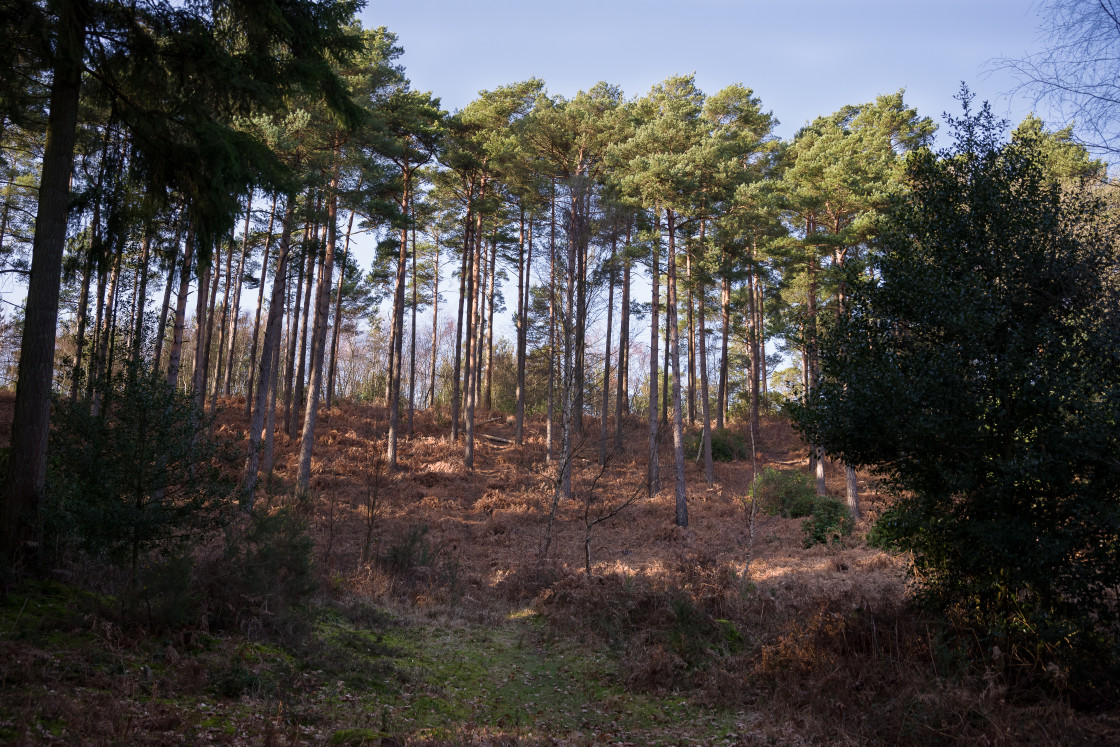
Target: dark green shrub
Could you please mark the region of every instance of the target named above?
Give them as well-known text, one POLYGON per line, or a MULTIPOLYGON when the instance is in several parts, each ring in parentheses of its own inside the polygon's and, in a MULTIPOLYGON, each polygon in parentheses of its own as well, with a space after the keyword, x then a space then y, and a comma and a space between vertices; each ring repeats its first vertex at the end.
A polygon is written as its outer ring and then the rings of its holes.
POLYGON ((308 599, 317 587, 313 574, 312 558, 313 542, 308 533, 306 521, 287 507, 271 513, 257 512, 228 531, 225 554, 208 571, 212 609, 212 623, 220 627, 239 627, 297 638, 306 633, 309 625, 306 613, 308 599))
POLYGON ((50 446, 51 459, 44 513, 46 535, 53 543, 74 541, 89 554, 130 567, 135 578, 141 558, 154 553, 154 558, 175 556, 207 531, 216 528, 227 513, 234 483, 227 476, 234 473, 237 457, 230 446, 207 438, 203 415, 188 396, 168 386, 163 375, 142 363, 127 366, 102 388, 101 413, 93 414, 88 403, 58 399, 54 405, 50 446))
POLYGON ((809 516, 814 512, 818 500, 811 476, 796 470, 778 470, 767 466, 757 476, 750 491, 769 515, 779 515, 786 518, 797 518, 809 516))
POLYGON ((815 544, 831 544, 841 542, 843 537, 850 535, 854 528, 854 522, 846 505, 838 500, 830 498, 816 498, 811 518, 807 518, 801 526, 806 533, 805 548, 811 547, 815 544))
POLYGON ((991 110, 969 111, 971 96, 964 91, 964 116, 951 120, 956 144, 946 152, 917 151, 907 163, 909 190, 885 211, 875 273, 851 272, 845 313, 828 322, 819 343, 820 384, 795 414, 805 438, 851 466, 878 470, 897 499, 877 525, 875 539, 910 553, 918 602, 968 627, 978 640, 997 643, 1006 656, 1042 671, 1069 666, 1071 686, 1093 690, 1119 670, 1120 503, 1120 263, 1116 249, 1116 214, 1096 189, 1056 173, 1055 151, 1067 151, 1062 160, 1090 160, 1087 153, 1053 134, 1020 132, 1008 143, 991 110))
MULTIPOLYGON (((712 457, 714 461, 730 462, 749 458, 750 454, 749 447, 741 435, 728 428, 713 429, 711 433, 712 447, 712 457)), ((688 436, 685 447, 686 453, 697 458, 701 458, 702 431, 688 436)))

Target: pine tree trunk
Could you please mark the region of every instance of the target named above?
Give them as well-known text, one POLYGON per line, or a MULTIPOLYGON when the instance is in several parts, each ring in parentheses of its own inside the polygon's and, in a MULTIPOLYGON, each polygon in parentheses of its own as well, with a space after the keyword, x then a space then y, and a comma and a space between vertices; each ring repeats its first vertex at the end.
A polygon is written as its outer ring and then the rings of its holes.
POLYGON ((688 519, 684 467, 683 425, 681 395, 681 379, 680 372, 677 289, 675 261, 675 213, 670 209, 666 210, 668 236, 667 263, 668 272, 667 285, 668 292, 666 322, 670 337, 669 341, 671 362, 673 371, 672 391, 673 443, 675 475, 675 516, 677 526, 688 527, 688 519))
POLYGON ((459 294, 456 328, 456 333, 451 400, 452 440, 458 440, 460 427, 459 423, 461 392, 461 379, 463 362, 464 324, 469 256, 472 243, 471 230, 473 217, 470 205, 468 205, 467 215, 464 221, 464 244, 461 259, 459 294))
MULTIPOLYGON (((90 348, 90 353, 85 384, 85 402, 90 403, 93 399, 99 365, 98 359, 105 315, 108 269, 106 265, 106 258, 102 253, 97 259, 98 266, 93 333, 90 348)), ((94 228, 92 233, 94 246, 100 246, 100 242, 97 216, 99 212, 95 207, 94 216, 94 228)))
POLYGON ((617 388, 615 406, 615 451, 621 453, 623 449, 623 414, 629 412, 628 391, 629 361, 629 320, 630 260, 629 251, 631 240, 632 216, 628 216, 623 269, 622 292, 620 315, 620 325, 619 348, 616 376, 617 388))
POLYGON ((430 377, 427 401, 429 410, 435 409, 435 390, 439 335, 438 334, 439 289, 441 249, 439 236, 437 232, 435 244, 432 296, 433 301, 431 347, 430 377))
POLYGON ((555 233, 556 228, 555 209, 555 181, 553 181, 550 202, 550 237, 549 244, 550 260, 549 309, 549 331, 548 394, 546 429, 546 462, 551 463, 553 459, 553 429, 555 401, 556 322, 555 303, 556 268, 555 233))
POLYGON ((648 426, 649 443, 648 472, 649 490, 651 497, 661 490, 659 468, 658 440, 658 363, 660 280, 659 254, 660 232, 660 209, 654 208, 654 237, 651 249, 651 327, 648 426))
POLYGON ((247 419, 251 418, 254 400, 254 387, 257 362, 257 351, 264 292, 268 266, 274 221, 276 212, 277 197, 274 193, 270 214, 269 223, 263 254, 259 282, 258 296, 254 318, 252 338, 248 360, 248 378, 246 390, 245 415, 247 419))
POLYGON ((477 377, 475 376, 477 348, 474 338, 477 321, 479 266, 480 262, 477 255, 481 242, 481 215, 476 216, 474 245, 469 249, 470 257, 468 272, 465 346, 464 354, 465 368, 464 428, 465 432, 464 447, 464 464, 469 469, 473 469, 474 441, 474 418, 476 385, 477 377))
POLYGON ((519 210, 518 261, 518 299, 515 319, 516 333, 516 390, 514 443, 521 446, 523 442, 524 400, 524 386, 525 362, 523 357, 526 340, 525 335, 525 317, 527 273, 525 258, 525 211, 522 203, 519 210))
POLYGON ((352 229, 355 215, 355 211, 352 210, 349 219, 342 257, 338 287, 336 293, 336 298, 330 357, 330 363, 327 380, 326 393, 326 406, 328 418, 334 399, 334 385, 336 373, 337 350, 342 322, 342 306, 344 282, 352 229))
POLYGON ((695 424, 696 410, 696 347, 695 343, 696 333, 693 310, 694 302, 692 258, 690 249, 686 245, 685 250, 686 280, 686 324, 687 346, 687 403, 688 421, 690 426, 695 424))
MULTIPOLYGON (((221 247, 217 247, 211 261, 212 266, 206 269, 207 274, 213 273, 213 278, 210 284, 209 302, 204 304, 203 312, 199 317, 199 337, 200 347, 196 348, 196 364, 194 379, 196 403, 201 411, 204 407, 208 388, 211 350, 214 324, 217 308, 217 298, 221 276, 221 247), (201 357, 197 352, 201 349, 201 357)), ((199 303, 205 302, 204 284, 200 283, 199 303)))
POLYGON ((410 201, 410 210, 412 222, 411 231, 411 248, 412 280, 413 286, 411 316, 410 345, 409 390, 409 403, 407 435, 410 440, 413 436, 415 401, 416 363, 416 328, 418 300, 418 286, 414 197, 410 201))
MULTIPOLYGON (((212 417, 209 427, 212 438, 218 397, 222 390, 222 374, 224 359, 226 336, 226 324, 229 311, 231 284, 233 246, 233 237, 232 237, 227 251, 225 273, 225 285, 220 317, 218 319, 219 338, 218 343, 218 356, 215 367, 213 387, 211 391, 210 413, 212 417)), ((211 331, 214 326, 211 322, 211 331)))
MULTIPOLYGON (((285 432, 292 435, 304 404, 307 349, 309 341, 309 327, 312 290, 315 281, 319 242, 319 225, 317 222, 312 231, 313 241, 310 245, 314 250, 308 252, 302 303, 302 318, 297 353, 297 366, 293 394, 293 402, 285 424, 285 432)), ((321 197, 318 201, 316 213, 318 215, 321 202, 321 197)))
POLYGON ((608 275, 608 293, 606 331, 604 351, 604 368, 602 390, 603 394, 600 421, 599 465, 603 467, 606 463, 607 451, 607 424, 609 408, 611 339, 613 323, 614 289, 615 281, 615 263, 617 255, 617 237, 612 229, 611 255, 609 260, 610 268, 608 275))
POLYGON ((493 350, 494 310, 494 300, 497 246, 497 241, 492 239, 490 263, 488 274, 488 290, 486 295, 487 305, 486 344, 487 357, 485 373, 484 402, 487 413, 493 409, 492 396, 493 350))
MULTIPOLYGON (((298 275, 297 281, 294 285, 294 302, 290 311, 287 328, 288 332, 288 352, 286 360, 285 375, 283 420, 285 428, 285 432, 290 434, 290 430, 287 426, 291 419, 293 386, 295 377, 295 372, 303 282, 305 277, 306 257, 297 257, 298 275)), ((310 255, 310 245, 311 225, 309 221, 304 228, 304 239, 303 246, 305 254, 310 255)))
MULTIPOLYGON (((287 288, 287 268, 295 201, 294 195, 289 195, 286 199, 280 242, 259 366, 259 374, 256 379, 255 401, 250 422, 248 451, 243 488, 242 506, 247 512, 252 509, 260 461, 261 439, 266 437, 264 431, 266 410, 275 413, 275 396, 274 375, 279 371, 279 351, 285 292, 287 288), (268 407, 271 396, 272 406, 268 407)), ((270 447, 274 424, 271 415, 267 435, 270 447)), ((271 448, 266 451, 270 463, 271 448)))
POLYGON ((329 189, 327 209, 327 237, 326 248, 315 307, 313 344, 311 354, 311 371, 307 403, 304 419, 297 472, 297 491, 306 492, 309 487, 311 459, 314 444, 317 409, 322 383, 327 318, 330 310, 330 300, 336 242, 337 197, 340 169, 338 160, 339 146, 336 145, 334 173, 329 189))
MULTIPOLYGON (((236 340, 240 317, 240 304, 245 265, 250 249, 249 236, 254 190, 250 189, 247 199, 246 216, 243 233, 242 249, 237 271, 231 308, 227 351, 227 361, 223 389, 225 396, 229 397, 231 393, 236 340)), ((246 400, 250 398, 247 389, 246 400)), ((263 270, 262 272, 262 286, 263 284, 263 270)))
POLYGON ((194 231, 193 226, 188 225, 180 272, 174 320, 167 375, 167 384, 173 388, 177 387, 183 344, 187 298, 189 293, 191 272, 194 250, 194 231))
POLYGON ((92 254, 87 248, 87 257, 82 277, 77 310, 76 334, 75 343, 76 348, 74 362, 72 370, 69 398, 72 403, 77 401, 82 376, 81 371, 83 350, 85 340, 88 312, 90 283, 93 270, 93 261, 92 254))
POLYGON ((728 349, 730 322, 730 276, 725 274, 721 284, 721 342, 716 410, 716 429, 723 429, 728 396, 728 349))
POLYGON ((175 272, 177 265, 180 238, 177 231, 172 253, 169 259, 167 275, 165 281, 164 292, 159 319, 155 332, 155 346, 152 363, 153 370, 160 370, 162 363, 162 352, 166 335, 166 328, 170 305, 170 300, 174 282, 175 272))
POLYGON ((144 339, 144 318, 146 310, 147 290, 149 275, 149 266, 151 258, 151 228, 145 232, 142 242, 141 255, 139 270, 139 278, 135 295, 138 300, 135 306, 135 320, 132 344, 132 358, 134 362, 139 363, 144 339))
POLYGON ((707 363, 707 343, 705 325, 706 321, 705 310, 705 287, 702 282, 698 288, 700 300, 698 307, 698 334, 699 361, 701 416, 703 426, 702 443, 705 477, 710 487, 714 482, 714 471, 712 449, 712 438, 709 399, 709 385, 707 363))
MULTIPOLYGON (((397 263, 394 297, 389 378, 389 428, 387 440, 387 462, 390 470, 397 469, 398 450, 397 446, 400 424, 401 359, 403 351, 403 338, 405 283, 407 270, 408 238, 407 228, 401 228, 399 256, 397 263)), ((404 188, 401 201, 402 211, 407 214, 411 187, 407 163, 404 170, 404 188)))

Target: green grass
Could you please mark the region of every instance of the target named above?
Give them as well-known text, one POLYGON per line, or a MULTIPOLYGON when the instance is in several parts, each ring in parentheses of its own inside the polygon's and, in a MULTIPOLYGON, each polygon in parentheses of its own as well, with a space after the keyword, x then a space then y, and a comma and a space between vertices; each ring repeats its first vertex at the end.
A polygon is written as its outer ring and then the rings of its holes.
POLYGON ((353 614, 336 607, 318 607, 308 640, 285 644, 230 634, 196 635, 187 642, 108 629, 90 613, 90 599, 63 585, 25 586, 0 606, 0 648, 11 660, 33 662, 16 673, 5 668, 0 679, 0 737, 4 741, 38 740, 49 734, 62 740, 80 733, 93 740, 186 743, 237 738, 259 743, 275 735, 294 741, 322 740, 341 745, 376 743, 383 737, 461 741, 506 735, 531 741, 552 737, 577 741, 620 740, 650 744, 700 741, 740 730, 735 713, 714 711, 673 693, 629 693, 618 680, 618 653, 604 644, 554 637, 537 614, 525 610, 502 620, 392 618, 376 611, 353 614))

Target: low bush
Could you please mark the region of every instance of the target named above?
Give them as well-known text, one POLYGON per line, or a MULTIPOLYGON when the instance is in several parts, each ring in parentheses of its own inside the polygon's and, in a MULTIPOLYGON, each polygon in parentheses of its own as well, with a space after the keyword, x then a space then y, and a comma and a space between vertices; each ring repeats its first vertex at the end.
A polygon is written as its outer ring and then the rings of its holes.
MULTIPOLYGON (((749 447, 742 435, 728 428, 721 428, 711 430, 712 450, 713 461, 731 462, 749 458, 750 454, 749 447)), ((698 460, 701 456, 702 431, 688 437, 686 443, 686 454, 695 455, 698 460)))
POLYGON ((769 515, 779 515, 785 518, 799 518, 813 515, 818 499, 810 476, 797 470, 778 470, 767 466, 756 477, 751 488, 751 493, 769 515))
POLYGON ((812 516, 803 522, 802 529, 806 532, 805 547, 810 547, 816 544, 832 544, 841 542, 843 537, 850 535, 854 528, 854 522, 846 505, 839 500, 828 498, 817 498, 812 512, 812 516))

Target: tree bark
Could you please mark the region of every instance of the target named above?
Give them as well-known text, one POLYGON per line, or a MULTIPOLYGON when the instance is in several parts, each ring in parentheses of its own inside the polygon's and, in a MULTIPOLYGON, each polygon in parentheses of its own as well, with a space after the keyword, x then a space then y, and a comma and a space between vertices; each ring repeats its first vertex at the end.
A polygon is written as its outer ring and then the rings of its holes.
MULTIPOLYGON (((398 450, 397 445, 400 426, 400 412, 401 362, 403 350, 404 299, 408 249, 408 234, 407 227, 402 227, 401 231, 399 255, 397 263, 394 298, 389 379, 389 428, 387 440, 387 460, 390 471, 397 469, 398 450)), ((407 215, 411 189, 410 174, 406 163, 404 170, 404 186, 401 204, 403 213, 407 215)))
POLYGON ((151 258, 151 228, 149 227, 143 235, 138 285, 136 292, 137 300, 135 314, 135 321, 132 344, 132 358, 134 362, 139 363, 140 359, 144 336, 144 319, 147 297, 147 289, 149 274, 149 266, 151 258))
POLYGON ((254 399, 254 380, 256 368, 256 357, 259 334, 264 292, 268 266, 274 221, 276 212, 277 197, 274 193, 270 213, 269 224, 263 254, 259 282, 258 296, 253 325, 253 333, 248 361, 248 378, 246 392, 245 414, 247 419, 251 418, 254 399))
POLYGON ((612 336, 615 275, 616 270, 615 265, 617 254, 617 236, 612 229, 611 255, 609 260, 607 316, 604 352, 604 366, 602 390, 603 394, 600 421, 599 466, 605 466, 607 455, 607 437, 608 431, 607 424, 609 407, 611 342, 612 336))
POLYGON ((627 217, 627 232, 624 253, 621 308, 618 362, 616 368, 616 378, 617 386, 615 406, 615 452, 623 452, 623 414, 629 412, 628 392, 629 358, 629 325, 630 257, 629 252, 631 241, 632 216, 627 217))
POLYGON ((322 386, 327 316, 330 309, 330 300, 336 242, 337 192, 341 165, 337 161, 339 150, 336 144, 334 173, 330 184, 327 211, 327 240, 323 267, 321 271, 315 310, 313 342, 311 354, 311 373, 303 426, 297 472, 297 491, 306 492, 309 487, 311 459, 314 445, 317 407, 322 386))
MULTIPOLYGON (((297 261, 299 272, 294 289, 294 305, 289 314, 288 333, 288 352, 285 369, 284 403, 284 412, 283 417, 285 432, 291 434, 287 424, 291 421, 293 387, 294 383, 303 286, 303 282, 305 277, 306 257, 298 257, 297 261)), ((304 239, 303 246, 305 254, 311 256, 310 245, 311 225, 309 221, 304 227, 304 239)))
POLYGON ((418 300, 418 287, 415 214, 414 197, 410 197, 411 235, 411 257, 413 290, 412 297, 410 340, 409 395, 409 404, 407 433, 409 440, 413 436, 415 401, 416 363, 416 329, 418 300))
POLYGON ((716 417, 716 428, 721 430, 724 426, 724 422, 728 392, 728 347, 730 323, 730 276, 725 274, 721 282, 721 343, 719 369, 719 376, 717 388, 716 417))
MULTIPOLYGON (((84 342, 88 317, 88 310, 90 283, 93 271, 93 260, 91 248, 87 250, 87 256, 81 282, 77 311, 77 325, 75 341, 76 352, 72 371, 69 398, 72 403, 77 401, 82 376, 81 371, 84 342)), ((158 357, 155 363, 158 367, 158 357)))
POLYGON ((351 235, 355 214, 352 209, 349 219, 342 257, 338 287, 336 293, 336 298, 330 357, 330 363, 327 380, 326 393, 326 405, 328 418, 334 399, 334 385, 336 370, 337 350, 342 322, 342 304, 344 283, 351 235))
MULTIPOLYGON (((241 505, 247 511, 252 510, 260 460, 260 448, 264 430, 266 410, 275 411, 275 406, 268 408, 270 394, 275 399, 274 374, 279 372, 279 350, 285 293, 287 285, 286 277, 295 199, 294 195, 289 195, 286 199, 280 242, 259 366, 259 373, 256 379, 255 403, 250 421, 248 450, 241 505)), ((267 433, 270 437, 274 429, 271 422, 267 433)))
POLYGON ((159 319, 155 333, 155 349, 153 355, 153 369, 157 370, 161 367, 162 359, 162 351, 166 335, 166 327, 170 304, 171 294, 174 282, 175 271, 177 264, 180 239, 177 231, 173 250, 169 259, 168 268, 164 289, 164 294, 159 319))
POLYGON ((180 366, 185 325, 186 304, 190 286, 191 271, 194 251, 194 233, 193 226, 188 225, 180 272, 174 320, 167 375, 167 384, 173 388, 177 387, 180 366))
POLYGON ((317 261, 319 257, 319 210, 321 203, 321 197, 317 201, 316 220, 312 233, 314 239, 309 245, 303 293, 302 318, 297 353, 297 368, 294 382, 292 407, 286 415, 285 432, 291 436, 304 403, 307 349, 309 344, 310 312, 313 286, 315 282, 317 261))
POLYGON ((688 421, 690 426, 695 424, 696 410, 696 332, 693 309, 694 303, 694 277, 692 265, 692 253, 686 245, 685 250, 686 280, 686 322, 687 344, 687 403, 688 421))
MULTIPOLYGON (((223 389, 226 397, 231 396, 232 378, 234 363, 235 347, 240 315, 240 301, 246 261, 250 251, 250 245, 249 240, 254 190, 250 189, 247 199, 246 216, 243 232, 242 250, 237 271, 231 308, 227 353, 227 364, 223 389)), ((250 399, 248 390, 246 390, 246 399, 250 399)))
POLYGON ((648 472, 649 490, 651 497, 661 490, 660 482, 658 448, 658 362, 660 282, 659 252, 660 232, 660 211, 655 207, 654 214, 654 237, 651 249, 651 327, 648 426, 649 443, 648 472))
POLYGON ((460 278, 455 347, 451 399, 452 441, 457 440, 460 428, 459 421, 461 397, 461 379, 463 362, 464 326, 467 285, 467 279, 470 249, 472 242, 471 232, 473 215, 469 204, 464 222, 464 243, 461 259, 460 278))
POLYGON ((669 330, 670 357, 673 371, 672 392, 672 421, 675 476, 675 518, 677 526, 688 527, 688 518, 684 468, 684 455, 679 348, 679 334, 677 320, 678 309, 675 258, 675 212, 671 209, 666 209, 668 238, 667 261, 668 274, 667 283, 668 294, 667 303, 666 325, 669 330))
MULTIPOLYGON (((232 258, 234 246, 231 235, 231 241, 227 253, 225 272, 225 286, 223 297, 221 314, 218 325, 219 332, 218 351, 218 358, 215 365, 214 382, 211 392, 211 399, 210 410, 211 416, 215 416, 218 397, 222 390, 222 374, 224 359, 226 336, 226 324, 229 314, 232 266, 232 258)), ((209 426, 211 437, 213 433, 214 420, 212 419, 209 426)))

